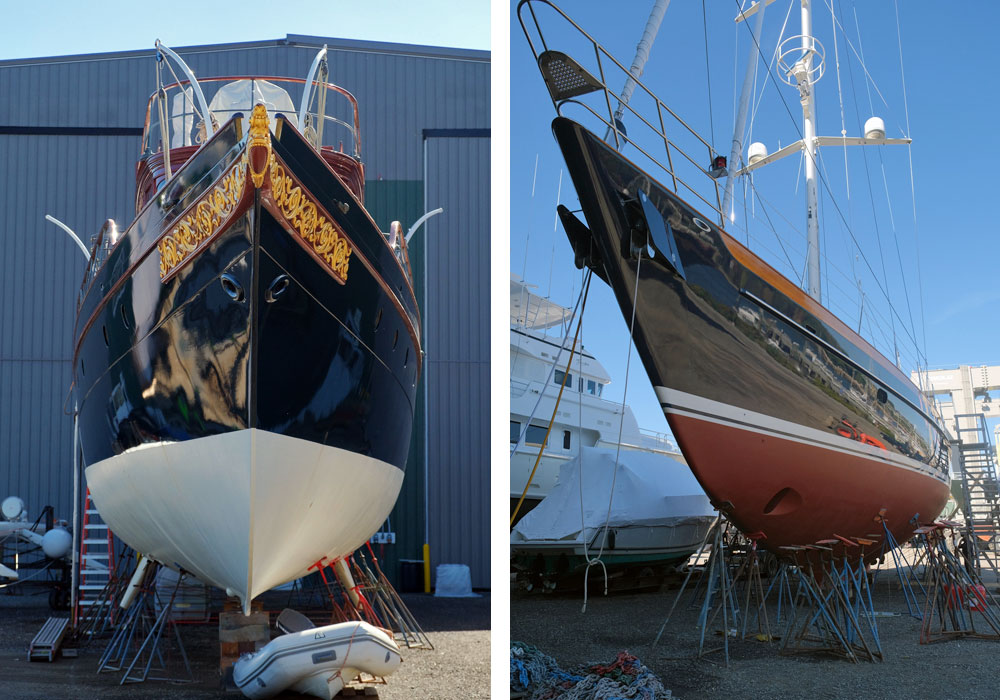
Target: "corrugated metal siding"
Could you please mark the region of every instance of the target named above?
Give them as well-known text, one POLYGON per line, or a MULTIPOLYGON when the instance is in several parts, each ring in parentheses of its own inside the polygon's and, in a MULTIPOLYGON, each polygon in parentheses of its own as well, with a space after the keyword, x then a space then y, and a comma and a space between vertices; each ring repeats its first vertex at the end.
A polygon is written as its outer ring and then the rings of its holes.
POLYGON ((431 138, 427 140, 426 208, 444 207, 445 212, 432 220, 426 233, 429 252, 427 263, 426 347, 428 374, 428 447, 430 540, 432 564, 453 563, 470 565, 473 587, 490 587, 489 520, 481 515, 490 511, 489 413, 490 399, 489 293, 469 294, 490 280, 490 257, 489 138, 431 138))
MULTIPOLYGON (((480 59, 445 59, 407 54, 381 54, 363 50, 331 48, 328 53, 331 81, 348 88, 359 101, 363 140, 363 155, 370 179, 421 179, 423 166, 421 134, 422 128, 483 127, 489 124, 489 64, 480 59)), ((153 51, 116 58, 112 53, 95 58, 50 59, 45 63, 0 62, 4 95, 0 102, 0 125, 142 127, 147 100, 155 88, 155 64, 153 51), (113 92, 106 89, 110 84, 118 88, 113 92)), ((245 48, 208 47, 176 50, 200 77, 256 74, 305 78, 318 47, 271 43, 245 48)))
MULTIPOLYGON (((138 136, 2 135, 3 127, 61 127, 140 128, 144 121, 146 101, 155 88, 155 62, 151 50, 0 62, 0 402, 0 496, 21 495, 34 515, 51 502, 59 517, 70 517, 72 505, 72 425, 62 406, 69 389, 72 335, 76 296, 85 262, 79 250, 60 230, 42 219, 46 212, 66 222, 87 242, 109 216, 125 227, 133 217, 135 163, 140 144, 138 136)), ((330 79, 352 91, 359 99, 370 205, 376 221, 385 228, 393 218, 408 226, 423 210, 423 130, 427 128, 481 128, 489 126, 490 67, 486 53, 335 40, 291 38, 285 40, 177 49, 199 77, 246 74, 304 77, 319 45, 330 44, 330 79)), ((387 547, 387 559, 419 557, 424 537, 422 413, 413 429, 417 436, 399 504, 392 517, 399 544, 395 551, 387 547)), ((489 175, 489 161, 452 164, 453 173, 443 173, 442 185, 453 188, 450 216, 463 216, 466 189, 489 175)), ((460 296, 484 308, 488 306, 488 267, 460 296)), ((488 425, 461 421, 450 429, 486 444, 488 425)), ((476 547, 486 547, 488 502, 478 513, 482 523, 466 534, 476 538, 476 547)), ((466 502, 438 504, 466 514, 466 502)), ((422 258, 415 262, 415 275, 422 275, 422 258)), ((488 472, 482 472, 482 489, 488 488, 488 472)), ((479 227, 488 228, 488 207, 479 227)))
POLYGON ((58 517, 70 518, 72 507, 72 419, 62 412, 71 381, 72 334, 77 294, 86 263, 80 249, 59 229, 43 219, 47 213, 71 225, 87 244, 90 234, 98 231, 106 218, 114 218, 126 226, 133 213, 135 139, 116 137, 18 136, 0 135, 0 234, 2 238, 0 264, 0 484, 0 497, 19 495, 36 515, 45 504, 54 505, 58 517))

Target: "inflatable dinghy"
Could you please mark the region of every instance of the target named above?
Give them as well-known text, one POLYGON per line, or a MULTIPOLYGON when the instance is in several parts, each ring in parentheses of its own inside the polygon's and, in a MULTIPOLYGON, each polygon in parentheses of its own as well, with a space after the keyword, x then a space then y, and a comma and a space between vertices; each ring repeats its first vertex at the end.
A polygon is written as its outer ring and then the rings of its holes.
POLYGON ((304 617, 287 610, 279 616, 278 627, 284 630, 293 630, 273 640, 257 652, 243 656, 233 665, 233 682, 248 698, 270 698, 287 689, 330 700, 361 672, 377 676, 387 676, 394 672, 402 661, 398 647, 387 633, 365 622, 358 621, 315 627, 304 617))

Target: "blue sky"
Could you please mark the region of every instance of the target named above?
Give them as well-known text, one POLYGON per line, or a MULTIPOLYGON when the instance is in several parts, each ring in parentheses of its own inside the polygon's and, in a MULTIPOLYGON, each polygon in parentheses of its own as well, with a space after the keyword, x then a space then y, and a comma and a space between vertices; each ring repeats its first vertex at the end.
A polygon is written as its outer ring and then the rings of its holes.
POLYGON ((157 37, 169 47, 273 39, 295 34, 488 50, 490 45, 489 0, 367 0, 363 2, 330 1, 294 4, 258 0, 236 3, 191 2, 186 0, 157 4, 118 0, 96 3, 71 2, 66 0, 46 2, 42 11, 24 11, 23 5, 0 0, 0 9, 13 8, 3 12, 9 19, 0 24, 0 59, 63 55, 151 48, 157 37))
MULTIPOLYGON (((968 5, 906 1, 897 3, 815 0, 813 34, 825 45, 826 72, 817 85, 818 135, 840 136, 842 99, 846 134, 859 136, 864 122, 872 113, 884 119, 888 137, 911 135, 913 147, 850 148, 845 169, 843 148, 822 151, 821 230, 828 264, 823 303, 867 337, 870 329, 880 349, 899 346, 904 370, 912 370, 917 355, 909 336, 926 345, 926 360, 931 368, 1000 363, 998 313, 1000 294, 992 264, 1000 259, 1000 242, 989 217, 997 195, 990 175, 997 99, 991 92, 993 54, 991 29, 1000 19, 1000 5, 976 2, 976 21, 970 22, 968 5), (896 310, 891 313, 879 284, 887 288, 896 310), (833 40, 830 2, 840 26, 833 40), (863 311, 858 302, 858 280, 866 298, 863 311)), ((563 162, 548 130, 554 111, 513 10, 511 14, 511 271, 538 286, 536 291, 570 307, 582 283, 561 227, 553 230, 556 198, 574 210, 579 205, 566 172, 557 195, 563 162)), ((677 1, 670 5, 643 76, 644 82, 720 151, 728 155, 732 135, 735 98, 742 83, 749 43, 748 27, 734 24, 739 1, 706 2, 707 22, 703 22, 702 3, 677 1), (706 73, 705 31, 710 49, 706 73)), ((748 220, 751 248, 793 280, 802 272, 804 211, 797 156, 759 170, 753 181, 765 204, 738 205, 733 233, 742 241, 748 220), (765 209, 786 242, 783 249, 764 216, 765 209)), ((562 3, 565 10, 626 66, 630 65, 652 1, 609 5, 595 2, 562 3)), ((622 398, 628 339, 626 325, 606 285, 594 282, 584 325, 584 343, 606 366, 614 380, 611 397, 622 398)), ((752 140, 765 142, 770 152, 799 138, 801 114, 796 89, 764 77, 762 65, 754 94, 761 95, 752 140)), ((627 397, 645 428, 667 429, 640 362, 633 357, 627 397)), ((760 46, 769 59, 791 3, 779 0, 767 8, 760 46)), ((567 30, 556 26, 549 36, 551 48, 575 47, 567 30)), ((783 36, 799 34, 798 2, 794 2, 783 36)))

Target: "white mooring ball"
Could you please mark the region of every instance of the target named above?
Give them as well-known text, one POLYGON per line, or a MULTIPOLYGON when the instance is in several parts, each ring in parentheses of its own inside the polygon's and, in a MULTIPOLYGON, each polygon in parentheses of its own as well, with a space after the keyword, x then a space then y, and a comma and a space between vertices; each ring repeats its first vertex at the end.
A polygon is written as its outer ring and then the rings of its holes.
POLYGON ((68 554, 72 546, 72 537, 68 531, 64 528, 56 527, 49 531, 43 536, 42 543, 42 548, 47 557, 55 559, 62 558, 68 554))
POLYGON ((13 521, 19 518, 25 511, 25 504, 21 498, 14 496, 6 497, 0 505, 0 511, 6 520, 13 521))

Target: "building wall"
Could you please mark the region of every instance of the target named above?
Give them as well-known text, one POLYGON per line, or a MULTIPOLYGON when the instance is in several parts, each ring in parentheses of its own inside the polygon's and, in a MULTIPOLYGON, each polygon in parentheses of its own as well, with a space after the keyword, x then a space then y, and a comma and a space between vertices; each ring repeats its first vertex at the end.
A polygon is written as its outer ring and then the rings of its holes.
POLYGON ((428 169, 425 200, 427 210, 440 206, 455 215, 433 219, 426 233, 427 258, 424 315, 428 397, 427 416, 432 417, 428 433, 428 465, 436 465, 427 481, 431 564, 458 563, 470 565, 473 587, 488 587, 489 561, 488 531, 472 539, 467 533, 487 524, 490 510, 488 445, 490 400, 489 354, 480 350, 489 345, 489 294, 469 297, 467 290, 490 278, 489 236, 477 235, 479 220, 489 220, 489 168, 467 168, 466 163, 489 163, 490 141, 487 135, 458 130, 443 130, 424 134, 428 169), (457 179, 468 185, 463 191, 453 187, 457 179))
MULTIPOLYGON (((155 60, 151 50, 0 62, 0 404, 0 496, 21 495, 33 515, 50 503, 67 520, 72 512, 72 424, 66 400, 70 389, 75 302, 86 261, 77 245, 42 217, 50 213, 76 230, 86 243, 108 217, 125 227, 134 215, 134 175, 147 99, 155 88, 155 60)), ((330 80, 350 89, 359 100, 369 209, 384 231, 394 218, 407 227, 429 206, 447 206, 433 226, 474 239, 481 265, 488 265, 490 64, 487 52, 291 36, 283 40, 176 49, 199 77, 248 74, 305 77, 316 51, 324 43, 329 46, 330 80), (486 146, 425 162, 425 130, 476 129, 486 146)), ((426 511, 426 485, 458 483, 476 474, 484 494, 488 483, 488 427, 483 417, 489 398, 487 383, 456 396, 456 415, 418 414, 413 447, 399 504, 390 521, 398 542, 383 548, 385 572, 395 575, 399 558, 420 558, 426 528, 444 538, 455 513, 464 512, 469 503, 441 495, 432 514, 426 511), (479 446, 456 459, 450 445, 462 441, 479 446), (436 436, 433 449, 424 450, 424 431, 436 436), (461 402, 482 401, 482 406, 461 406, 461 402)), ((427 285, 427 316, 460 326, 487 328, 488 273, 466 277, 469 286, 456 293, 453 286, 427 285)), ((474 585, 489 586, 488 556, 474 561, 453 558, 488 549, 488 507, 479 506, 477 518, 464 524, 459 549, 430 548, 456 562, 474 564, 474 585)), ((428 269, 453 270, 470 264, 465 244, 431 246, 428 269)), ((488 366, 489 335, 477 330, 454 356, 470 367, 488 366)), ((414 245, 413 264, 420 300, 423 292, 424 250, 414 245)), ((433 322, 424 335, 437 339, 433 322)), ((431 379, 431 396, 447 387, 437 387, 431 379)))

